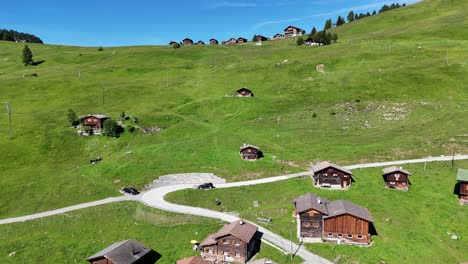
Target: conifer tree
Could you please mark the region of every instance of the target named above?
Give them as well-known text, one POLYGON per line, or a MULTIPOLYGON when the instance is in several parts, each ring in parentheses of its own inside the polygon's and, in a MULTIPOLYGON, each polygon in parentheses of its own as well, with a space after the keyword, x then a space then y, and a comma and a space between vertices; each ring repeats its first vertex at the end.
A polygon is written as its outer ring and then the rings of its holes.
POLYGON ((329 19, 328 20, 327 19, 324 27, 324 31, 325 30, 332 28, 332 21, 333 20, 329 19))
POLYGON ((348 22, 351 22, 355 20, 355 16, 353 11, 350 11, 348 14, 347 18, 348 22))
POLYGON ((23 57, 22 55, 24 66, 31 65, 33 64, 33 56, 32 52, 29 47, 28 45, 25 45, 23 49, 23 57))
POLYGON ((315 25, 312 29, 311 34, 311 36, 315 35, 317 32, 317 28, 316 30, 315 25))

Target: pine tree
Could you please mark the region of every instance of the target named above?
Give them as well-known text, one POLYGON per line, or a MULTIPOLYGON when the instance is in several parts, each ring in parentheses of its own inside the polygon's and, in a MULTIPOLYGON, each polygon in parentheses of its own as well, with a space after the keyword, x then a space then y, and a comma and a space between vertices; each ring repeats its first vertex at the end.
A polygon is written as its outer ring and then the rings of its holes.
POLYGON ((312 29, 311 34, 311 36, 315 35, 317 32, 317 28, 316 30, 315 25, 312 29))
POLYGON ((23 62, 25 66, 34 64, 33 63, 33 55, 31 51, 28 46, 29 45, 25 45, 23 49, 23 62))
POLYGON ((371 15, 368 11, 366 14, 366 17, 372 16, 371 15))
POLYGON ((333 42, 336 43, 338 39, 338 36, 335 32, 332 37, 333 42))
POLYGON ((347 18, 348 22, 353 22, 355 20, 355 16, 353 11, 350 11, 348 14, 347 18))
POLYGON ((328 20, 327 19, 324 27, 324 31, 325 30, 332 28, 332 21, 333 20, 329 19, 328 20))
POLYGON ((339 15, 336 22, 336 26, 341 26, 339 25, 345 24, 345 23, 344 19, 340 16, 339 15))
POLYGON ((376 11, 374 10, 372 14, 372 15, 376 15, 376 11))

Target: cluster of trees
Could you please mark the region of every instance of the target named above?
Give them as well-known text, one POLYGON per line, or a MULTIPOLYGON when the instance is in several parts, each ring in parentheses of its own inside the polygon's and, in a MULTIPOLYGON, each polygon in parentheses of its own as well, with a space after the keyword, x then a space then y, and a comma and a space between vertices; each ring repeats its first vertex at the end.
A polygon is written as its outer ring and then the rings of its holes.
MULTIPOLYGON (((325 29, 321 31, 317 31, 314 26, 311 33, 309 36, 309 40, 310 38, 311 42, 318 43, 324 45, 328 45, 332 43, 332 40, 335 44, 336 43, 338 39, 338 35, 336 33, 332 34, 331 33, 326 31, 325 29)), ((304 44, 305 40, 301 37, 299 37, 296 44, 300 45, 304 44)))
POLYGON ((15 30, 0 29, 0 40, 7 41, 27 42, 28 43, 36 43, 43 44, 43 41, 38 37, 34 35, 26 33, 14 31, 15 30))

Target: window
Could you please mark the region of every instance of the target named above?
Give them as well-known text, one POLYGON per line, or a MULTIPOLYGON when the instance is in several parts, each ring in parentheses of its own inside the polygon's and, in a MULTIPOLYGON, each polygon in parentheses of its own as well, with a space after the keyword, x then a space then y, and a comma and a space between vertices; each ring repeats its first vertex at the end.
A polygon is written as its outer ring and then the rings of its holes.
POLYGON ((338 233, 338 237, 341 238, 343 237, 343 234, 342 233, 338 233))
POLYGON ((213 254, 213 250, 211 249, 209 249, 208 252, 209 254, 213 254))
POLYGON ((334 176, 338 176, 335 172, 333 175, 334 176))
POLYGON ((241 240, 237 239, 235 245, 238 246, 240 245, 240 241, 241 240))
POLYGON ((328 237, 333 237, 333 233, 331 232, 329 232, 328 235, 328 237))
POLYGON ((348 238, 353 238, 353 235, 352 234, 348 234, 347 237, 348 238))
POLYGON ((228 244, 228 240, 224 239, 223 240, 223 244, 228 244))
POLYGON ((235 255, 237 258, 240 258, 241 256, 239 252, 236 252, 235 255))
POLYGON ((328 176, 328 174, 326 173, 324 173, 323 176, 328 176))
POLYGON ((229 252, 226 252, 226 251, 222 254, 225 256, 229 256, 229 252))
POLYGON ((361 235, 356 236, 359 238, 357 239, 363 239, 363 236, 361 235))

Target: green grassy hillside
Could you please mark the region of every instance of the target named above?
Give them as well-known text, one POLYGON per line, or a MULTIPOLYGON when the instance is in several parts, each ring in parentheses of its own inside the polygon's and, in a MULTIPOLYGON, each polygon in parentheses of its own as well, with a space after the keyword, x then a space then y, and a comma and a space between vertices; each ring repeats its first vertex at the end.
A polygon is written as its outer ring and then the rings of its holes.
POLYGON ((115 195, 122 186, 132 185, 140 187, 164 174, 183 172, 213 172, 232 181, 271 176, 308 168, 310 162, 328 159, 344 164, 468 152, 467 116, 468 92, 466 85, 468 52, 466 39, 468 24, 463 15, 467 7, 466 1, 442 1, 434 0, 384 13, 339 28, 339 43, 323 47, 296 46, 293 39, 265 42, 264 46, 243 45, 233 46, 194 46, 175 49, 167 46, 106 48, 102 51, 92 48, 30 44, 35 60, 44 62, 36 66, 24 67, 21 63, 22 44, 0 42, 0 101, 11 103, 14 139, 9 139, 8 117, 4 109, 0 115, 0 163, 2 195, 0 202, 0 217, 17 216, 115 195), (65 119, 70 108, 79 114, 100 113, 116 117, 123 111, 139 118, 142 126, 167 127, 161 132, 149 135, 125 134, 118 139, 101 137, 78 137, 65 119), (244 141, 261 147, 266 157, 258 162, 244 162, 239 159, 238 148, 244 141), (255 92, 255 98, 228 98, 224 96, 245 85, 255 92), (87 160, 99 156, 104 158, 100 164, 90 165, 87 160), (291 161, 291 165, 283 168, 273 158, 291 161), (314 69, 317 63, 325 64, 325 74, 319 73, 314 69), (37 77, 22 77, 36 72, 37 77))

